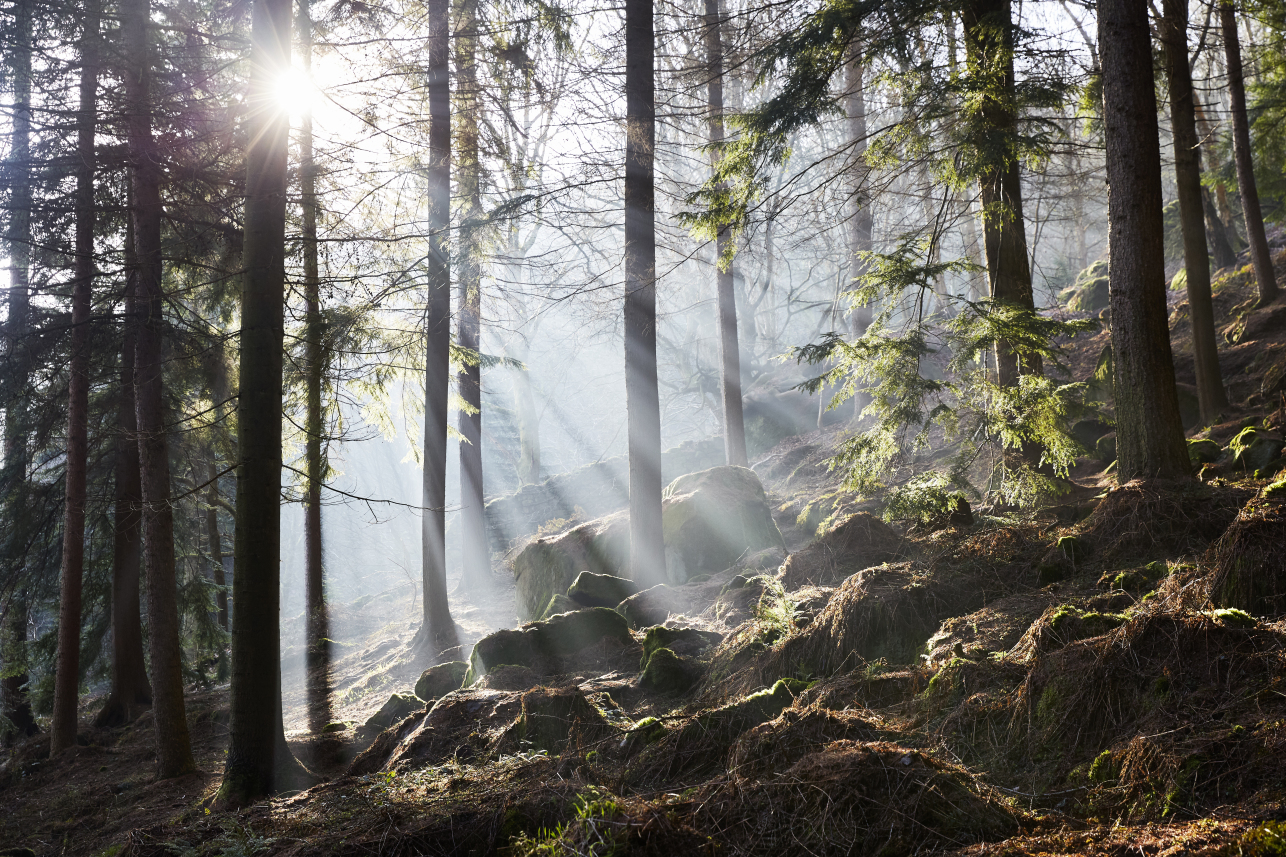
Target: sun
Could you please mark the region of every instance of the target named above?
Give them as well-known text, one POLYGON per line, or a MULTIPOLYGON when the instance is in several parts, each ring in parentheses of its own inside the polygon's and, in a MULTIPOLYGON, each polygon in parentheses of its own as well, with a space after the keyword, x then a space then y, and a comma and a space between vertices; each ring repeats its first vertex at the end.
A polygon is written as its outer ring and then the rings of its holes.
POLYGON ((319 92, 314 82, 301 69, 292 66, 278 77, 275 89, 276 100, 282 109, 288 111, 291 116, 299 116, 312 111, 319 99, 319 92))

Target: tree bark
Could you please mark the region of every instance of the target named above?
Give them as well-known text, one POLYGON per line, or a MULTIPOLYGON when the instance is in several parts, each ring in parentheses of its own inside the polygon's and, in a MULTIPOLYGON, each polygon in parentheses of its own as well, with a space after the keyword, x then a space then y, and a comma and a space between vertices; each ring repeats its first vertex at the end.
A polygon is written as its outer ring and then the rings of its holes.
POLYGON ((275 96, 275 82, 289 68, 292 9, 291 0, 255 0, 252 15, 251 73, 247 98, 246 192, 243 258, 237 448, 239 453, 233 581, 231 710, 230 743, 218 801, 227 806, 243 805, 275 791, 296 764, 284 742, 280 696, 279 584, 284 322, 284 249, 289 121, 275 96))
MULTIPOLYGON (((720 226, 716 238, 717 284, 717 304, 725 449, 727 465, 748 467, 742 395, 742 379, 738 336, 735 279, 732 258, 732 236, 728 226, 720 226)), ((723 14, 719 0, 705 0, 704 34, 708 65, 708 121, 710 142, 715 148, 723 143, 725 137, 723 80, 724 76, 724 61, 722 41, 723 14)), ((716 148, 711 151, 712 167, 717 168, 720 155, 716 148)))
MULTIPOLYGON (((463 348, 477 352, 480 346, 480 325, 481 249, 476 222, 482 215, 480 188, 477 54, 478 40, 477 0, 461 0, 459 30, 456 36, 456 60, 459 85, 458 171, 459 193, 462 200, 457 342, 463 348)), ((461 587, 480 595, 490 591, 491 566, 486 534, 481 445, 482 443, 481 365, 465 363, 457 373, 457 389, 465 405, 458 413, 461 508, 462 554, 461 587)))
MULTIPOLYGON (((10 55, 13 95, 9 164, 9 214, 5 242, 9 255, 9 283, 6 328, 7 364, 3 379, 6 406, 3 468, 7 527, 5 561, 6 571, 15 577, 24 574, 22 550, 29 529, 27 503, 28 437, 26 400, 31 358, 29 352, 31 225, 32 192, 30 139, 32 119, 31 93, 32 5, 23 1, 14 3, 13 49, 10 55)), ((26 649, 28 610, 25 582, 16 584, 5 613, 3 652, 6 677, 0 680, 4 716, 14 725, 7 738, 38 732, 27 692, 28 679, 26 649)))
POLYGON ((662 491, 660 414, 656 352, 655 194, 654 181, 655 121, 654 84, 654 25, 652 0, 625 0, 625 23, 627 130, 624 191, 625 219, 624 275, 625 295, 624 314, 625 364, 630 485, 630 562, 632 579, 643 589, 666 581, 661 509, 662 491))
POLYGON ((160 779, 176 777, 195 770, 185 712, 180 649, 173 522, 163 380, 164 299, 162 284, 160 157, 153 139, 151 120, 151 45, 149 40, 150 0, 126 0, 121 7, 122 38, 128 63, 125 80, 129 156, 133 191, 139 322, 136 346, 136 408, 141 482, 143 567, 147 583, 150 660, 157 747, 157 769, 160 779))
POLYGON ((1119 481, 1141 478, 1180 478, 1191 473, 1181 422, 1171 354, 1165 294, 1161 168, 1147 5, 1139 0, 1102 0, 1099 5, 1098 29, 1102 66, 1107 175, 1109 187, 1109 273, 1119 481))
POLYGON ((56 664, 54 708, 50 736, 51 755, 75 745, 80 665, 79 658, 86 505, 91 298, 95 267, 93 255, 95 216, 94 188, 99 9, 97 0, 88 0, 85 10, 82 35, 78 125, 74 282, 72 300, 72 325, 69 379, 68 432, 65 472, 65 500, 58 644, 56 664))
POLYGON ((214 583, 219 589, 216 595, 216 621, 222 629, 228 631, 228 601, 226 589, 226 574, 224 566, 224 554, 221 534, 218 521, 218 508, 220 501, 218 486, 218 467, 212 459, 208 466, 208 477, 210 484, 207 492, 206 515, 206 524, 212 567, 212 575, 214 583))
MULTIPOLYGON (((984 249, 992 298, 1034 311, 1034 300, 1024 220, 1019 165, 1015 157, 998 156, 980 179, 984 249)), ((989 93, 980 107, 980 118, 990 149, 1007 152, 1018 128, 1015 103, 1014 40, 1011 0, 972 0, 962 9, 967 71, 984 82, 989 93)), ((1042 374, 1041 358, 1034 354, 1021 359, 1003 340, 995 345, 999 385, 1015 386, 1021 374, 1042 374)))
POLYGON ((1192 326, 1193 351, 1200 412, 1203 424, 1212 425, 1229 405, 1220 372, 1212 304, 1209 255, 1206 241, 1205 218, 1202 196, 1200 152, 1196 126, 1193 91, 1187 42, 1188 12, 1186 0, 1163 0, 1159 30, 1164 51, 1174 146, 1176 179, 1184 248, 1187 289, 1192 326))
MULTIPOLYGON (((141 487, 134 386, 137 331, 136 287, 138 270, 134 246, 133 217, 127 221, 124 252, 126 281, 121 320, 122 333, 119 378, 118 435, 115 453, 115 492, 112 597, 112 685, 108 699, 95 719, 95 726, 101 728, 118 726, 130 722, 143 710, 151 706, 152 696, 144 659, 140 601, 141 547, 141 487)), ((133 192, 128 192, 128 209, 133 210, 133 192)))
POLYGON ((450 50, 450 0, 430 0, 427 7, 429 23, 428 48, 429 149, 426 175, 428 211, 429 253, 426 261, 427 301, 425 313, 426 337, 422 537, 423 623, 416 642, 430 657, 454 644, 455 630, 449 607, 446 579, 445 526, 447 437, 449 390, 450 293, 449 228, 450 224, 451 128, 449 72, 450 50))
POLYGON ((1272 302, 1278 297, 1278 291, 1270 251, 1267 243, 1255 177, 1244 86, 1241 51, 1235 10, 1231 0, 1221 0, 1219 11, 1225 46, 1233 130, 1234 154, 1251 259, 1255 271, 1260 305, 1272 302))
MULTIPOLYGON (((306 481, 304 498, 306 637, 305 641, 307 710, 310 729, 316 734, 331 721, 329 616, 325 593, 321 491, 326 476, 327 462, 323 447, 322 385, 327 361, 324 342, 325 323, 321 309, 317 230, 319 208, 316 191, 316 168, 311 110, 305 109, 301 118, 299 137, 300 178, 305 306, 305 455, 306 481)), ((309 0, 297 0, 297 23, 302 70, 306 77, 311 75, 313 28, 309 0)))

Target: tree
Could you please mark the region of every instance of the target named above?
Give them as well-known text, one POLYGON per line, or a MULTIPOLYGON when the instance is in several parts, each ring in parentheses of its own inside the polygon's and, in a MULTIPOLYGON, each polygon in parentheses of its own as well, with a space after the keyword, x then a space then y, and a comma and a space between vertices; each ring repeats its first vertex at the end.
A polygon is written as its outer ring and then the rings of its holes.
POLYGON ((126 59, 125 83, 127 131, 132 190, 139 321, 136 344, 135 382, 142 513, 142 553, 147 585, 150 661, 156 731, 158 776, 163 779, 182 775, 195 770, 185 712, 176 590, 173 508, 171 500, 168 434, 165 413, 163 338, 165 334, 161 230, 162 215, 160 154, 152 134, 150 11, 150 0, 126 0, 121 7, 122 42, 126 59))
POLYGON ((82 25, 81 64, 77 128, 75 249, 68 415, 61 590, 54 709, 50 737, 51 755, 75 745, 76 738, 80 661, 82 583, 84 560, 88 443, 91 297, 95 271, 94 254, 95 214, 94 188, 95 172, 95 137, 97 113, 98 39, 99 15, 98 0, 88 0, 82 25))
POLYGON ((462 548, 461 586, 481 593, 489 589, 490 562, 486 530, 481 447, 482 437, 481 364, 476 358, 480 343, 481 302, 480 223, 482 216, 479 151, 479 109, 477 64, 478 28, 478 0, 461 0, 460 21, 456 39, 456 60, 459 90, 458 165, 459 194, 462 199, 458 283, 458 324, 457 345, 471 354, 471 358, 462 362, 457 377, 457 388, 463 404, 458 413, 462 548))
POLYGON ((1164 53, 1174 145, 1176 178, 1183 241, 1187 292, 1192 325, 1193 348, 1199 405, 1203 423, 1213 424, 1228 405, 1219 365, 1210 280, 1210 263, 1205 229, 1199 142, 1196 129, 1194 98, 1187 42, 1188 12, 1186 0, 1163 0, 1159 31, 1164 53))
MULTIPOLYGON (((967 70, 978 102, 973 156, 978 159, 986 263, 992 298, 1029 310, 1035 309, 1024 219, 1017 138, 1017 107, 1014 56, 1015 30, 1012 19, 1011 0, 969 0, 962 9, 967 70)), ((998 339, 996 349, 998 380, 1001 386, 1016 386, 1020 374, 1041 374, 1041 356, 1031 353, 1024 364, 1009 343, 998 339)))
POLYGON ((252 13, 251 70, 247 98, 246 190, 242 285, 238 425, 238 468, 233 582, 232 677, 230 740, 219 800, 226 805, 244 805, 281 787, 297 765, 284 741, 280 696, 279 582, 283 396, 284 305, 285 293, 284 249, 289 121, 276 97, 275 84, 290 69, 291 0, 255 0, 252 13))
MULTIPOLYGON (((118 433, 115 452, 113 547, 112 562, 112 656, 111 689, 107 700, 94 721, 99 728, 117 726, 129 722, 153 702, 144 659, 140 602, 141 547, 141 489, 134 388, 134 374, 137 322, 135 295, 138 271, 133 245, 133 219, 127 218, 124 248, 126 280, 121 318, 121 346, 118 391, 118 433)), ((132 210, 132 193, 127 193, 128 209, 132 210)))
POLYGON ((1255 272, 1260 304, 1264 304, 1274 301, 1278 294, 1272 260, 1266 237, 1255 177, 1247 111, 1241 52, 1235 9, 1231 0, 1220 0, 1219 13, 1225 48, 1233 130, 1233 148, 1251 258, 1255 272))
MULTIPOLYGON (((742 397, 742 380, 738 339, 735 282, 732 257, 734 252, 730 225, 724 224, 719 227, 716 239, 716 255, 719 265, 717 276, 717 304, 725 449, 727 464, 748 467, 742 397)), ((723 16, 719 0, 705 0, 704 31, 708 68, 708 118, 712 165, 717 170, 720 147, 724 140, 724 97, 723 93, 724 61, 722 41, 723 16)))
POLYGON ((1110 302, 1117 432, 1118 477, 1122 482, 1136 478, 1177 478, 1189 475, 1190 465, 1181 424, 1171 354, 1165 296, 1161 170, 1150 35, 1147 6, 1134 0, 1104 0, 1099 5, 1098 30, 1102 65, 1103 113, 1109 193, 1110 302))
POLYGON ((655 149, 654 56, 655 46, 652 0, 625 0, 625 40, 626 146, 624 192, 625 216, 624 281, 625 377, 628 429, 630 548, 631 578, 644 589, 666 580, 661 509, 662 491, 660 413, 656 353, 656 264, 654 163, 655 149))
MULTIPOLYGON (((323 449, 322 385, 327 360, 325 352, 325 323, 321 309, 317 230, 318 206, 311 109, 304 108, 299 131, 299 167, 302 215, 302 240, 305 313, 305 418, 304 422, 306 483, 304 500, 305 542, 306 677, 310 728, 317 733, 330 721, 330 655, 329 626, 324 577, 321 492, 326 476, 327 462, 323 449)), ((302 70, 305 76, 311 76, 313 29, 309 0, 298 0, 297 22, 302 70)))
MULTIPOLYGON (((865 160, 868 147, 867 114, 863 60, 859 50, 854 49, 845 70, 845 110, 847 118, 847 136, 853 147, 854 170, 851 181, 851 200, 852 210, 848 222, 848 252, 851 258, 852 270, 849 279, 855 281, 867 271, 866 255, 873 250, 874 221, 867 184, 870 172, 865 160)), ((854 308, 851 319, 851 326, 854 339, 864 336, 872 323, 872 307, 865 303, 854 308)), ((862 392, 855 396, 854 416, 860 416, 869 400, 862 392)))
POLYGON ((446 581, 445 527, 447 438, 450 359, 450 275, 449 242, 451 179, 451 128, 449 71, 450 49, 450 0, 429 0, 427 6, 429 29, 427 44, 428 55, 429 147, 426 174, 428 213, 429 250, 425 264, 427 279, 424 427, 423 450, 422 570, 423 586, 423 623, 419 633, 419 646, 430 654, 454 644, 454 624, 450 615, 446 581))

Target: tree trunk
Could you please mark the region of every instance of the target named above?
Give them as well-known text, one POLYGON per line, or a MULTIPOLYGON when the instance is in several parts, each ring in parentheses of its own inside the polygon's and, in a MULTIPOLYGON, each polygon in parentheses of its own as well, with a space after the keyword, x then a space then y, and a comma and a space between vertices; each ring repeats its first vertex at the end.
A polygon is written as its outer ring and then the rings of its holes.
POLYGON ((289 69, 292 9, 290 0, 255 0, 252 15, 251 73, 247 98, 248 113, 242 287, 237 449, 239 453, 233 581, 231 712, 230 743, 218 801, 227 806, 243 805, 275 791, 296 764, 284 742, 280 696, 279 594, 284 320, 284 249, 289 122, 276 100, 275 85, 279 75, 289 69))
MULTIPOLYGON (((476 222, 483 215, 480 192, 478 90, 476 57, 478 42, 477 0, 461 0, 456 60, 459 85, 458 173, 459 193, 462 200, 457 344, 476 353, 480 346, 480 325, 481 249, 476 222)), ((464 363, 457 374, 457 389, 465 405, 458 413, 461 508, 462 552, 461 587, 480 595, 490 592, 491 567, 486 533, 481 446, 482 432, 480 365, 464 363)))
POLYGON ((449 229, 450 223, 451 124, 449 74, 450 44, 450 0, 430 0, 427 9, 429 21, 428 52, 429 145, 427 175, 429 251, 425 264, 427 276, 426 336, 422 537, 423 621, 416 644, 431 657, 454 644, 455 630, 449 607, 446 579, 445 526, 447 436, 449 391, 450 291, 449 229))
POLYGON ((643 589, 666 581, 661 509, 662 491, 660 413, 656 352, 655 192, 654 183, 655 115, 654 92, 654 25, 652 0, 625 0, 625 23, 627 130, 624 191, 625 220, 624 275, 625 294, 624 317, 626 388, 630 485, 630 553, 631 577, 643 589))
POLYGON ((141 483, 143 565, 147 583, 150 660, 157 747, 157 772, 162 780, 195 771, 185 711, 179 634, 173 518, 163 382, 164 298, 162 288, 160 157, 153 139, 150 111, 151 47, 149 40, 150 0, 126 0, 121 7, 122 38, 128 62, 125 79, 128 144, 133 187, 139 323, 136 347, 136 406, 141 483))
MULTIPOLYGON (((311 110, 305 109, 301 118, 299 137, 300 178, 305 306, 305 426, 305 457, 306 479, 304 503, 306 635, 305 641, 307 710, 310 729, 316 734, 331 721, 329 624, 324 579, 321 492, 326 476, 327 462, 323 447, 322 385, 327 359, 324 346, 325 324, 321 310, 317 231, 318 210, 311 110)), ((297 0, 297 23, 302 71, 307 78, 311 76, 313 28, 309 0, 297 0)))
POLYGON ((226 588, 226 574, 224 566, 224 554, 218 520, 218 508, 220 501, 218 487, 218 466, 212 459, 208 467, 209 488, 207 492, 206 525, 212 564, 212 574, 215 585, 220 589, 216 595, 216 620, 221 628, 228 631, 228 602, 226 588))
POLYGON ((75 745, 80 666, 79 657, 85 530, 88 441, 89 355, 92 286, 95 270, 93 254, 95 218, 94 189, 99 10, 97 0, 86 3, 82 37, 78 124, 75 256, 75 276, 72 299, 72 327, 69 377, 68 434, 65 473, 65 499, 59 625, 54 706, 50 737, 51 755, 75 745))
POLYGON ((1117 430, 1118 478, 1122 483, 1133 478, 1180 478, 1191 472, 1181 424, 1171 354, 1165 295, 1161 171, 1151 46, 1147 6, 1137 0, 1102 0, 1099 5, 1098 28, 1103 74, 1106 168, 1109 187, 1109 262, 1111 326, 1117 430))
POLYGON ((1195 120, 1194 99, 1187 43, 1188 14, 1187 0, 1163 0, 1163 16, 1160 22, 1160 32, 1165 58, 1175 156, 1175 169, 1183 239, 1188 299, 1191 317, 1194 359, 1200 412, 1203 423, 1213 425, 1228 405, 1219 365, 1211 292, 1210 269, 1202 198, 1200 152, 1195 120))
MULTIPOLYGON (((873 250, 873 230, 874 222, 868 185, 870 171, 865 160, 868 144, 868 133, 865 94, 865 71, 859 49, 854 49, 846 65, 844 108, 847 116, 847 137, 853 147, 854 169, 851 182, 850 199, 853 208, 848 221, 848 252, 850 259, 850 285, 856 286, 859 279, 867 273, 869 265, 865 255, 873 250)), ((868 304, 853 308, 850 321, 853 337, 860 338, 866 334, 873 319, 873 307, 868 304)), ((869 394, 863 390, 855 395, 853 417, 858 420, 871 400, 869 394)))
MULTIPOLYGON (((1031 310, 1035 308, 1023 212, 1019 166, 1015 158, 993 156, 995 161, 979 180, 983 219, 983 243, 992 298, 1031 310)), ((1018 129, 1015 103, 1014 40, 1011 0, 971 0, 962 11, 968 73, 986 82, 989 94, 984 98, 980 111, 980 119, 991 148, 1007 150, 1018 129)), ((1040 374, 1042 370, 1040 356, 1030 355, 1022 359, 1003 341, 996 344, 998 381, 1001 386, 1016 386, 1020 374, 1040 374)))
MULTIPOLYGON (((717 303, 721 369, 721 380, 726 460, 729 465, 748 467, 742 396, 742 380, 738 337, 735 280, 732 258, 732 237, 728 227, 720 226, 716 238, 717 282, 717 303)), ((724 142, 724 97, 723 93, 724 61, 722 41, 723 14, 719 0, 705 0, 704 36, 707 53, 709 132, 711 144, 716 147, 724 142)), ((712 167, 717 167, 720 155, 716 148, 711 151, 712 167)))
MULTIPOLYGON (((132 217, 127 221, 124 253, 126 282, 122 320, 121 361, 119 375, 118 434, 115 456, 115 493, 112 598, 112 680, 110 696, 95 719, 95 726, 102 728, 118 726, 132 721, 142 710, 151 706, 152 696, 144 659, 140 602, 141 544, 141 486, 134 385, 137 324, 136 289, 138 269, 134 246, 134 230, 132 217)), ((127 190, 129 210, 133 210, 133 193, 127 190)))
MULTIPOLYGON (((6 330, 7 364, 3 379, 6 406, 3 468, 7 525, 5 571, 15 576, 24 574, 22 551, 30 524, 27 505, 28 435, 26 405, 31 358, 29 353, 31 224, 32 195, 30 139, 32 116, 31 99, 32 3, 15 2, 11 62, 13 101, 8 176, 10 210, 5 239, 10 261, 6 330)), ((6 674, 3 679, 3 714, 14 727, 10 735, 26 736, 37 731, 27 692, 26 644, 28 617, 28 605, 24 581, 15 585, 6 612, 3 658, 6 674)))
POLYGON ((1230 0, 1221 0, 1219 12, 1224 37, 1233 129, 1234 154, 1250 253, 1256 276, 1260 305, 1276 300, 1278 293, 1271 256, 1266 238, 1254 171, 1243 77, 1241 50, 1234 7, 1230 0))

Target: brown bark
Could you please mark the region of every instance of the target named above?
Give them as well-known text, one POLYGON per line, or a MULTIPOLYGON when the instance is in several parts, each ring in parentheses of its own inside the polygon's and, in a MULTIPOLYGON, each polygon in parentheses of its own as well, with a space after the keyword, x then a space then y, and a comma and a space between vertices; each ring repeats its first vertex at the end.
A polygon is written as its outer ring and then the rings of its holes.
MULTIPOLYGON (((1016 157, 1007 156, 996 160, 980 179, 984 251, 992 298, 1032 310, 1034 301, 1024 219, 1019 167, 1016 157)), ((970 75, 982 79, 989 93, 980 107, 980 117, 992 150, 1008 150, 1008 140, 1017 134, 1017 117, 1015 104, 1014 39, 1011 0, 971 0, 962 11, 967 68, 970 75)), ((1001 386, 1014 386, 1021 374, 1041 374, 1042 368, 1040 357, 1032 354, 1021 358, 1002 340, 996 346, 998 381, 1001 386)))
MULTIPOLYGON (((738 336, 735 279, 732 260, 732 236, 728 226, 720 226, 716 237, 717 279, 717 304, 725 449, 727 465, 747 467, 748 463, 744 425, 741 366, 738 336)), ((707 104, 710 143, 716 147, 724 142, 724 61, 722 39, 723 15, 720 0, 705 0, 704 34, 708 66, 707 104)), ((720 155, 717 150, 711 150, 712 167, 717 167, 720 155)))
POLYGON ((115 490, 112 602, 112 679, 110 695, 94 721, 100 729, 129 723, 143 710, 151 706, 152 696, 144 659, 140 602, 141 544, 141 488, 134 387, 134 374, 137 322, 135 294, 138 269, 133 247, 134 235, 132 218, 126 224, 125 255, 126 286, 121 320, 122 334, 119 378, 118 433, 115 454, 115 490))
MULTIPOLYGON (((317 233, 318 207, 312 118, 310 110, 305 110, 301 119, 299 138, 305 310, 305 457, 306 479, 304 503, 305 532, 306 674, 308 719, 311 731, 318 732, 331 721, 329 619, 325 591, 321 494, 328 464, 323 448, 322 384, 327 361, 324 342, 325 324, 321 308, 317 233)), ((313 28, 309 0, 297 0, 297 23, 302 69, 305 75, 311 75, 313 28)))
POLYGON ((163 382, 164 297, 162 289, 160 158, 153 137, 151 121, 151 46, 148 33, 150 0, 127 0, 121 5, 122 37, 128 62, 125 81, 129 157, 134 198, 133 210, 139 320, 136 347, 136 406, 141 484, 143 565, 147 583, 150 661, 156 731, 158 776, 163 779, 182 775, 195 770, 186 718, 181 665, 173 518, 163 382))
POLYGON ((1214 424, 1228 405, 1219 365, 1211 291, 1210 268, 1201 185, 1201 168, 1187 40, 1188 12, 1186 0, 1163 0, 1159 30, 1164 50, 1175 158, 1175 168, 1181 223, 1199 405, 1203 424, 1214 424))
POLYGON ((625 0, 626 97, 625 220, 624 274, 625 296, 624 314, 625 362, 630 487, 630 561, 632 578, 644 588, 666 581, 661 511, 662 492, 660 410, 657 381, 656 336, 655 201, 654 174, 655 134, 654 29, 652 0, 625 0))
POLYGON ((450 270, 449 249, 451 158, 451 115, 449 76, 450 46, 450 0, 429 0, 427 10, 429 23, 428 48, 429 151, 426 175, 428 211, 429 252, 426 261, 427 284, 424 440, 423 459, 422 566, 423 588, 423 621, 416 644, 431 657, 455 644, 455 628, 450 613, 446 580, 445 524, 447 437, 449 389, 450 297, 450 270))
MULTIPOLYGON (((458 345, 475 352, 480 348, 481 247, 476 222, 483 215, 480 190, 477 54, 478 40, 477 0, 461 0, 459 5, 460 23, 456 38, 456 61, 459 84, 458 169, 459 196, 462 200, 458 288, 458 345)), ((482 441, 482 408, 479 365, 465 363, 457 373, 457 389, 466 406, 458 411, 460 492, 462 554, 461 587, 481 596, 490 590, 491 567, 486 532, 481 445, 482 441)))
POLYGON ((82 584, 84 555, 88 445, 89 352, 92 286, 95 270, 93 254, 95 217, 94 188, 99 9, 97 0, 88 0, 83 21, 78 124, 75 248, 71 346, 69 369, 68 434, 65 471, 65 499, 58 645, 56 664, 54 708, 50 736, 51 756, 76 743, 82 584))
POLYGON ((1276 300, 1278 292, 1271 256, 1266 238, 1255 177, 1244 86, 1242 60, 1236 14, 1231 0, 1221 0, 1219 12, 1224 38, 1233 129, 1233 147, 1251 260, 1255 271, 1260 305, 1276 300))
POLYGON ((289 122, 275 98, 274 83, 289 66, 292 13, 291 0, 256 0, 252 10, 251 71, 246 104, 248 112, 238 411, 238 467, 233 581, 231 718, 229 747, 218 801, 225 806, 244 805, 287 785, 287 775, 298 768, 284 740, 280 696, 279 580, 285 275, 284 250, 289 122))
POLYGON ((1180 478, 1191 472, 1181 424, 1171 354, 1165 294, 1161 169, 1151 47, 1147 5, 1137 0, 1102 0, 1099 5, 1098 29, 1102 64, 1107 175, 1109 186, 1110 301, 1117 431, 1118 479, 1122 482, 1135 478, 1180 478))

